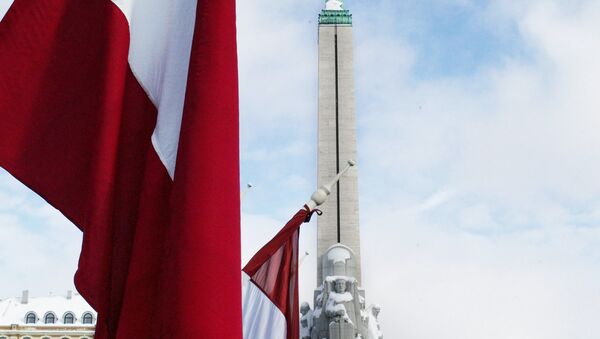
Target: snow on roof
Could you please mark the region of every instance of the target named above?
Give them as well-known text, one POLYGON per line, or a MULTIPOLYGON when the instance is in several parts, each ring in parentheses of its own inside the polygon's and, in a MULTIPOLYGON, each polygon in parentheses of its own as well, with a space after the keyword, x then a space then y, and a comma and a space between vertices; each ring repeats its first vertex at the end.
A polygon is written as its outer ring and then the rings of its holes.
POLYGON ((54 313, 57 319, 54 325, 65 326, 63 322, 63 316, 68 312, 72 312, 75 317, 74 325, 81 325, 82 318, 84 313, 89 312, 96 318, 97 314, 79 294, 73 293, 70 299, 65 295, 52 295, 45 297, 29 297, 27 305, 22 303, 22 297, 0 299, 0 326, 13 324, 24 325, 26 315, 30 312, 34 312, 39 319, 36 324, 53 325, 51 324, 44 324, 43 316, 50 312, 54 313))

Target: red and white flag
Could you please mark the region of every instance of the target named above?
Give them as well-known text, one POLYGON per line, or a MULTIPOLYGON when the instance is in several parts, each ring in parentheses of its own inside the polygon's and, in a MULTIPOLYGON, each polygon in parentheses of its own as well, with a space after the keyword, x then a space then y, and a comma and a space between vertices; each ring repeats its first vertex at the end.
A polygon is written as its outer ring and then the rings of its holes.
POLYGON ((99 314, 95 338, 240 338, 242 334, 239 277, 240 254, 237 66, 234 0, 14 0, 0 23, 0 165, 58 209, 83 231, 83 247, 75 279, 77 288, 99 314))
POLYGON ((298 248, 300 227, 302 223, 310 221, 310 217, 313 212, 307 207, 296 214, 272 240, 259 250, 242 270, 250 277, 245 293, 243 305, 243 321, 244 339, 299 339, 299 331, 298 270, 298 248))

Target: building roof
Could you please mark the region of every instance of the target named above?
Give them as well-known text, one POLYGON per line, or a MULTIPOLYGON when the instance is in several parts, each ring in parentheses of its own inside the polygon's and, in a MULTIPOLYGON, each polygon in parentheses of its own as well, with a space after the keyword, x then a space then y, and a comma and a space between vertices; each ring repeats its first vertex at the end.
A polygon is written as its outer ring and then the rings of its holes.
POLYGON ((29 297, 26 304, 22 303, 23 297, 9 298, 0 299, 0 326, 5 326, 15 324, 24 326, 27 313, 34 312, 38 319, 36 324, 42 324, 45 326, 82 326, 83 315, 88 312, 92 314, 94 325, 97 314, 89 304, 84 300, 82 296, 73 292, 71 298, 67 298, 67 294, 63 295, 52 295, 45 297, 29 297), (56 322, 53 324, 44 324, 44 317, 48 312, 52 312, 56 317, 56 322), (63 316, 68 312, 73 312, 75 319, 74 324, 64 324, 63 316))

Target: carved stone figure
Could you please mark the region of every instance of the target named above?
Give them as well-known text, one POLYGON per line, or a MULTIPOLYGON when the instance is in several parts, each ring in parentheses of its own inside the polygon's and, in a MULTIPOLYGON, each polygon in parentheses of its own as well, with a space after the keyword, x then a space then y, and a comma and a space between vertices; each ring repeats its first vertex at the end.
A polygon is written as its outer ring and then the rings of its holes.
POLYGON ((372 305, 368 313, 368 317, 367 321, 368 325, 368 331, 367 339, 383 339, 383 337, 378 319, 379 314, 381 309, 378 305, 372 305))
POLYGON ((301 314, 300 323, 300 339, 311 339, 311 331, 313 327, 313 313, 308 303, 304 302, 301 306, 300 310, 301 314))
POLYGON ((364 305, 364 291, 358 288, 355 278, 339 276, 329 276, 319 288, 315 292, 315 308, 313 314, 313 323, 310 339, 353 339, 357 338, 370 339, 380 339, 378 323, 375 314, 379 314, 379 309, 373 310, 372 307, 367 310, 364 305))
POLYGON ((328 332, 328 328, 323 325, 327 324, 326 317, 323 311, 323 290, 315 292, 320 292, 315 298, 315 309, 313 313, 313 327, 311 331, 311 339, 318 339, 327 338, 328 332))
MULTIPOLYGON (((337 244, 330 247, 323 256, 322 275, 325 281, 315 292, 313 319, 313 326, 310 339, 342 339, 369 338, 369 319, 371 310, 366 310, 365 305, 364 291, 358 287, 358 283, 354 276, 356 265, 354 253, 350 248, 341 244, 337 244)), ((372 320, 375 325, 376 320, 372 320)), ((371 339, 380 339, 376 337, 371 339)))
POLYGON ((374 316, 376 320, 378 320, 378 316, 380 312, 380 307, 377 305, 373 305, 371 308, 372 315, 374 316))
POLYGON ((326 305, 326 312, 327 316, 334 319, 338 322, 344 320, 353 324, 356 324, 355 310, 354 303, 354 298, 351 293, 347 291, 347 280, 343 278, 339 278, 335 280, 333 290, 329 293, 326 305))

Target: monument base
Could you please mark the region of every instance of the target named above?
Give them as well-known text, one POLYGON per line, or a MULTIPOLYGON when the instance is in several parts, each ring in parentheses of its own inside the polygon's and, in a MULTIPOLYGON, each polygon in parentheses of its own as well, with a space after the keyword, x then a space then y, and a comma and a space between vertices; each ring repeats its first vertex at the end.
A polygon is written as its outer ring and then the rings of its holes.
POLYGON ((329 326, 329 335, 330 339, 341 339, 354 338, 356 337, 355 330, 353 325, 343 320, 339 322, 331 322, 329 326))
POLYGON ((364 289, 358 287, 358 281, 347 273, 353 272, 355 266, 353 251, 340 243, 331 247, 323 257, 323 275, 325 279, 320 287, 315 290, 314 304, 315 310, 311 311, 308 304, 304 303, 301 308, 302 318, 300 330, 304 338, 308 332, 311 339, 382 339, 379 324, 377 319, 380 309, 376 304, 366 309, 364 289))

